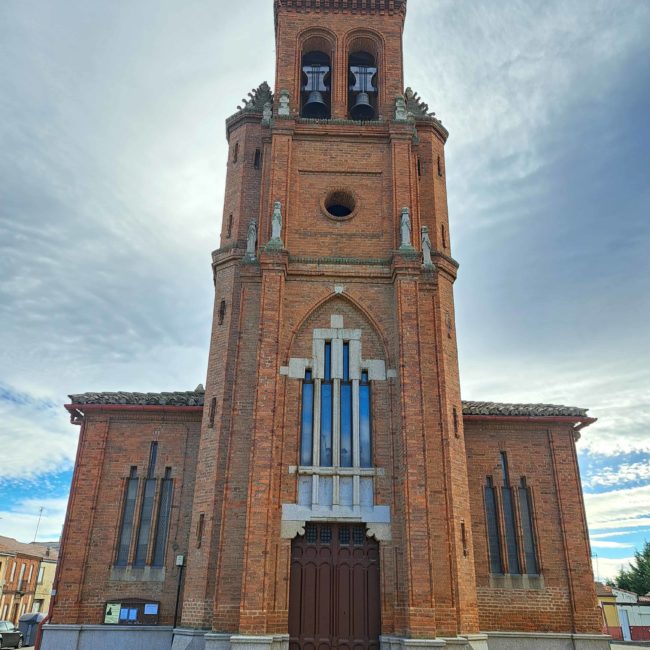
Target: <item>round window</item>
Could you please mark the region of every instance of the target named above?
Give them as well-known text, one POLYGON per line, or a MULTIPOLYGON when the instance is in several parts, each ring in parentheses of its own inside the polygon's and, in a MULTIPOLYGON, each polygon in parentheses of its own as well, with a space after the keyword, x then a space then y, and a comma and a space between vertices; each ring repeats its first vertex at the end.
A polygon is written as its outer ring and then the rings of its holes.
POLYGON ((329 217, 336 219, 344 219, 352 216, 355 210, 356 206, 355 198, 351 192, 343 190, 336 190, 327 195, 324 202, 324 207, 329 217))

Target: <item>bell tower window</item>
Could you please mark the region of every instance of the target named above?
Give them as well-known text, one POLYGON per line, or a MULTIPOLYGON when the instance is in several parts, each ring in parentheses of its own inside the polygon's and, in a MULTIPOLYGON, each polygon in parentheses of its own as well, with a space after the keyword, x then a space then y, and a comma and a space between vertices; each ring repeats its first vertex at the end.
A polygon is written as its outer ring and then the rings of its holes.
POLYGON ((311 51, 303 55, 302 60, 301 107, 301 117, 312 119, 329 119, 331 115, 331 64, 329 55, 321 51, 311 51))
POLYGON ((377 113, 377 68, 374 56, 366 52, 354 52, 349 55, 349 90, 348 103, 350 117, 355 120, 368 121, 376 119, 377 113))

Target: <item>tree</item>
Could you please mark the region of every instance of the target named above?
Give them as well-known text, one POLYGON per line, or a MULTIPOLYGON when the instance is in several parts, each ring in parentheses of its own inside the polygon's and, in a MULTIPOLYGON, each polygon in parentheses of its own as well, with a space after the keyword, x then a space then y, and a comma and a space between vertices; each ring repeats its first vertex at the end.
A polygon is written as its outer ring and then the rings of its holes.
POLYGON ((646 541, 642 550, 635 552, 635 558, 630 564, 627 570, 622 568, 614 580, 614 586, 633 592, 639 595, 645 595, 650 593, 650 542, 646 541))

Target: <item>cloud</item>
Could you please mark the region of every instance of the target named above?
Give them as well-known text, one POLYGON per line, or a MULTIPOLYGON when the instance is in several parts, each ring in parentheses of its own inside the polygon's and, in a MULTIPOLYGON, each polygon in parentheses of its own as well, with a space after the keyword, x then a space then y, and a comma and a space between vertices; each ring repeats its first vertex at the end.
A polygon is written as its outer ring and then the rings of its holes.
POLYGON ((24 542, 32 542, 38 526, 38 532, 37 541, 58 541, 61 535, 68 501, 67 497, 64 498, 42 499, 31 499, 27 498, 15 503, 12 507, 0 509, 0 534, 4 534, 24 542), (42 506, 43 511, 39 521, 39 511, 42 506))
POLYGON ((27 394, 14 391, 10 387, 0 384, 0 448, 2 448, 2 473, 0 477, 0 488, 11 479, 34 480, 38 477, 72 467, 75 459, 78 428, 71 426, 61 406, 47 399, 35 398, 27 394))
POLYGON ((634 557, 629 557, 617 559, 598 557, 593 557, 592 562, 593 570, 596 580, 603 581, 615 578, 622 568, 627 569, 629 565, 634 559, 634 557))
POLYGON ((596 494, 584 494, 588 522, 592 530, 601 530, 646 527, 650 525, 650 484, 645 486, 612 491, 596 494))
POLYGON ((583 477, 583 484, 586 489, 600 487, 613 487, 623 485, 627 483, 650 482, 650 462, 646 460, 643 462, 612 464, 603 467, 599 467, 585 480, 583 477))
POLYGON ((618 549, 633 549, 635 545, 627 543, 622 543, 610 541, 602 541, 598 539, 591 538, 591 548, 618 549))

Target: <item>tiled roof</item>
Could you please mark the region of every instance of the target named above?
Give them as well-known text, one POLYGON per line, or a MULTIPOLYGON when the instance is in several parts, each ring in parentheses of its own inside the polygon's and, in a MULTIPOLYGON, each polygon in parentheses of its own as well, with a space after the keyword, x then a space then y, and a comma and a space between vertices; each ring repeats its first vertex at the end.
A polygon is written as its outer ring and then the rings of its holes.
POLYGON ((559 405, 545 404, 515 404, 487 402, 463 401, 463 415, 470 415, 495 416, 510 416, 514 417, 518 416, 533 417, 574 417, 587 418, 587 409, 559 405))
POLYGON ((5 536, 0 536, 0 552, 16 553, 56 561, 58 558, 58 550, 45 544, 31 543, 27 544, 5 536))
MULTIPOLYGON (((203 406, 205 393, 201 385, 195 391, 150 393, 122 392, 91 392, 69 396, 72 404, 81 405, 130 405, 153 406, 203 406)), ((587 410, 580 408, 546 404, 507 404, 503 403, 463 401, 463 415, 550 417, 556 416, 573 417, 587 417, 587 410)))
POLYGON ((69 395, 71 402, 77 405, 119 405, 160 406, 204 406, 204 390, 200 386, 200 390, 181 392, 144 393, 130 392, 92 392, 69 395))

